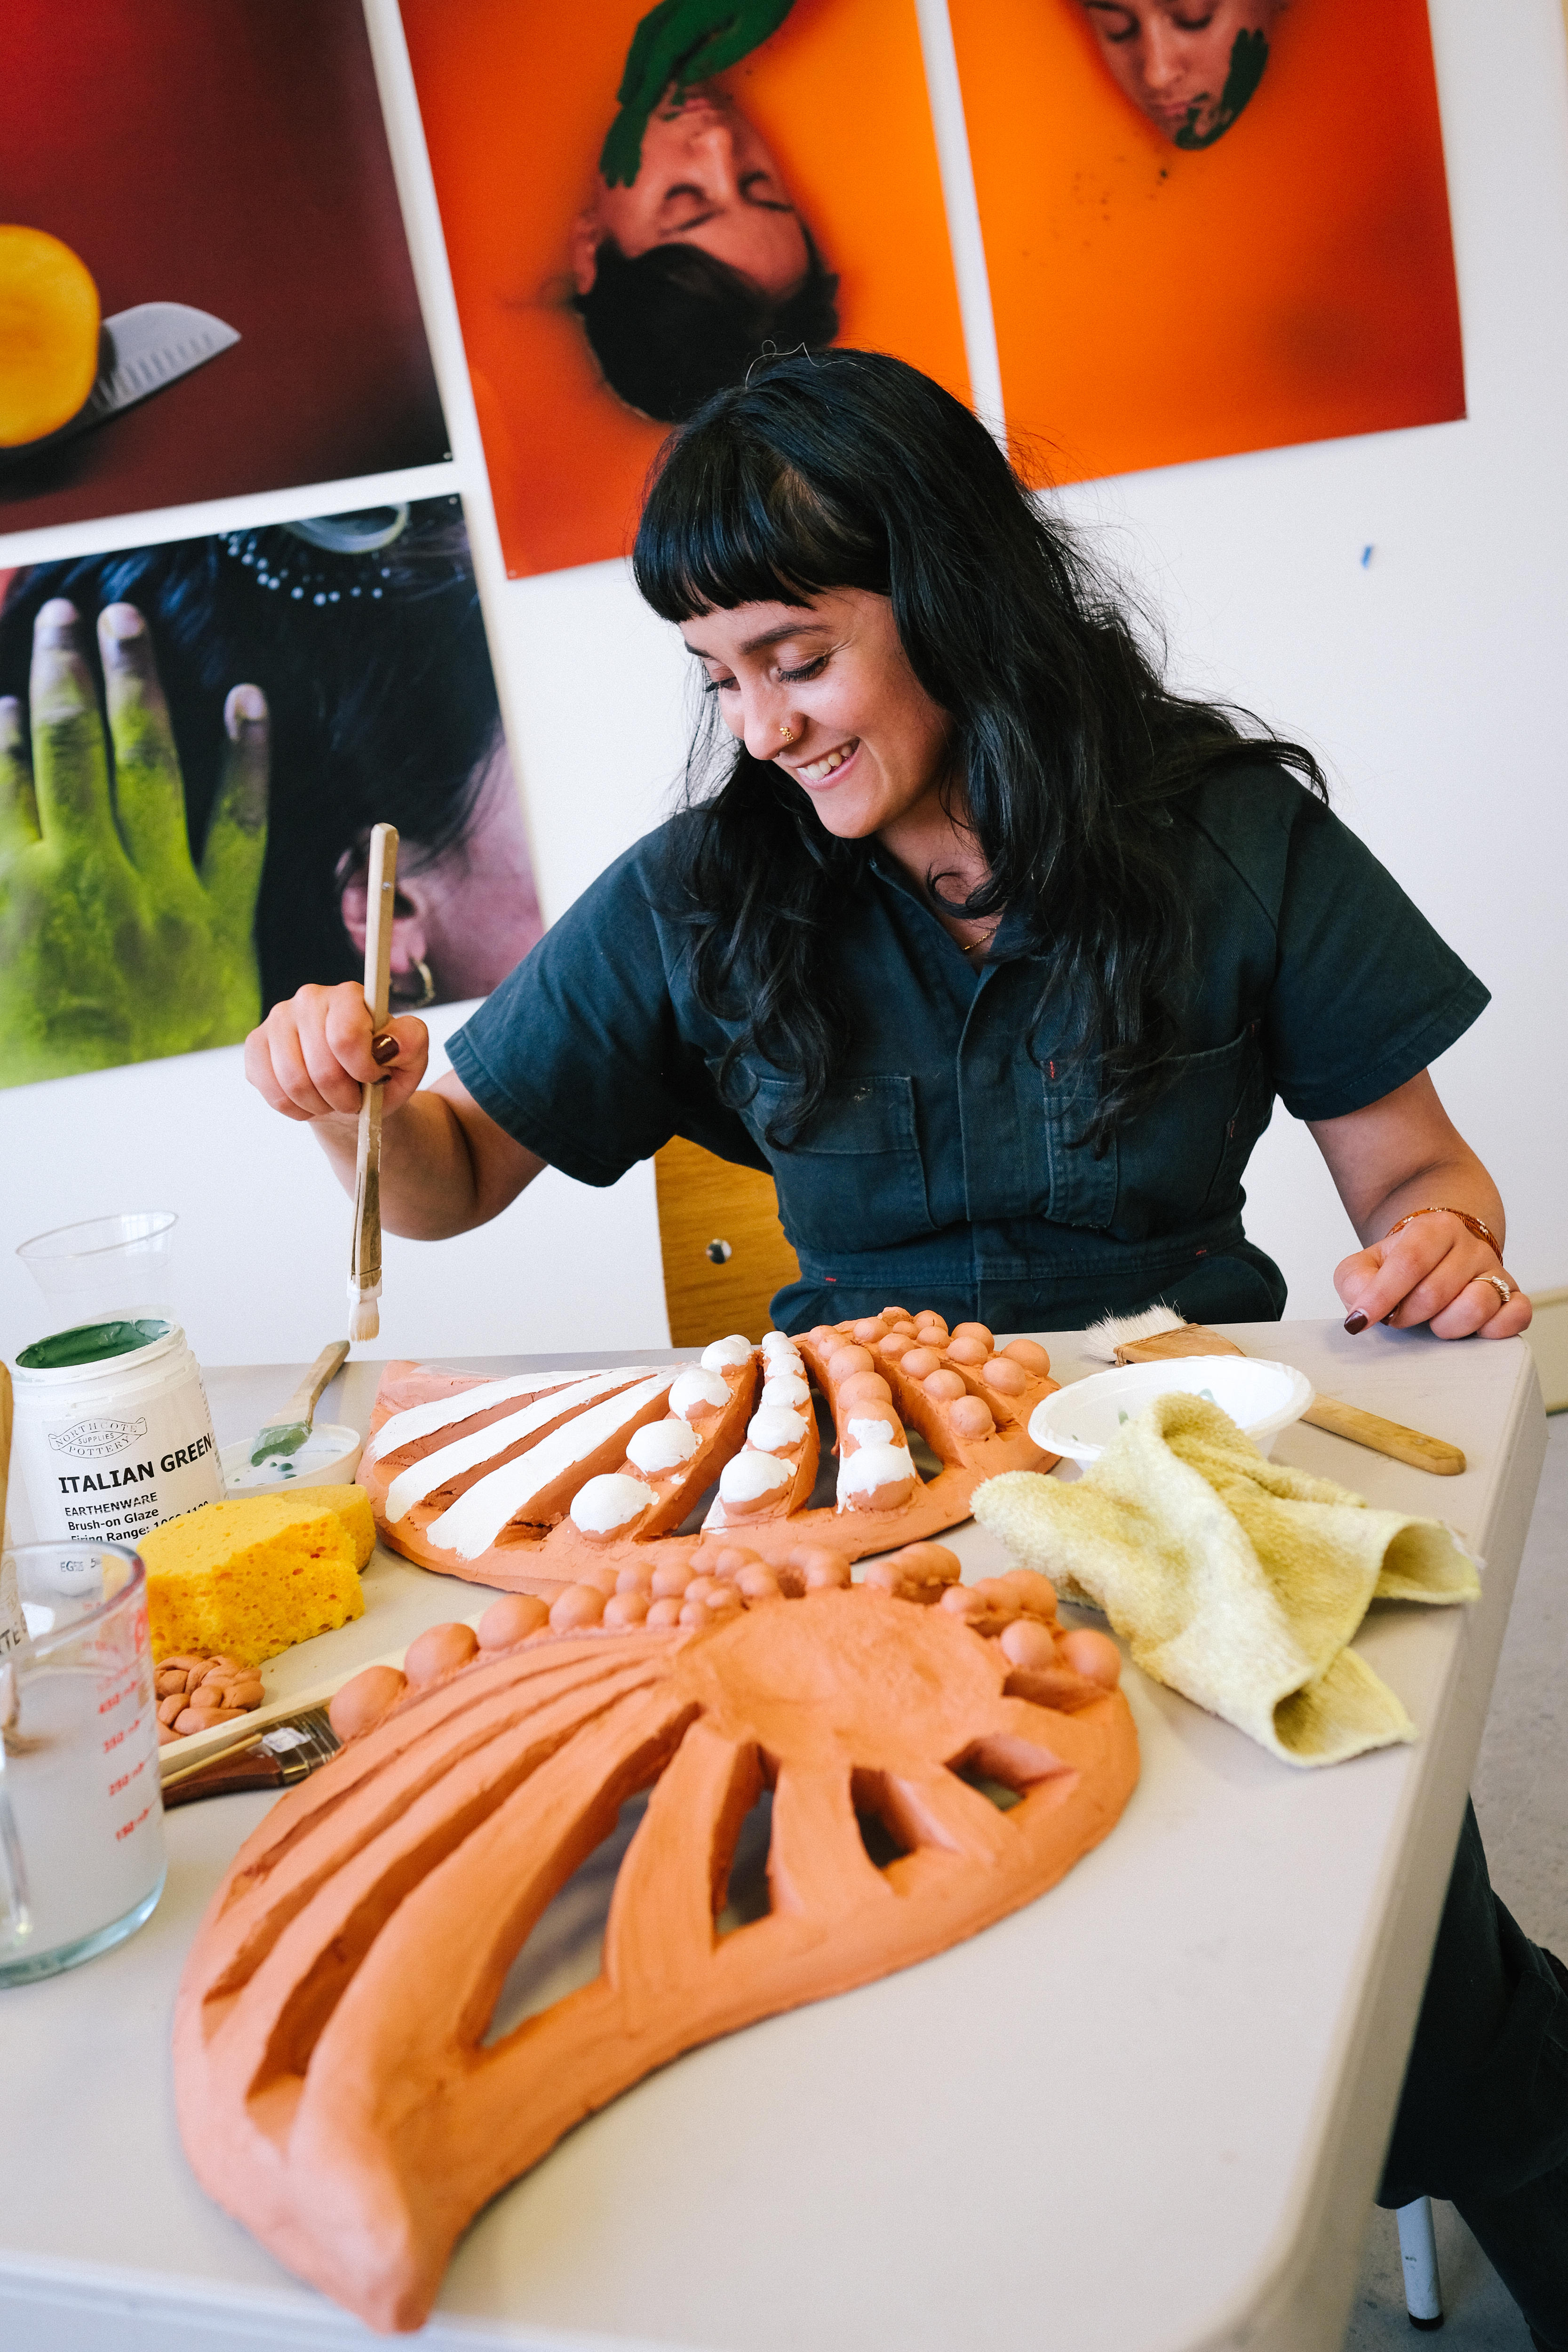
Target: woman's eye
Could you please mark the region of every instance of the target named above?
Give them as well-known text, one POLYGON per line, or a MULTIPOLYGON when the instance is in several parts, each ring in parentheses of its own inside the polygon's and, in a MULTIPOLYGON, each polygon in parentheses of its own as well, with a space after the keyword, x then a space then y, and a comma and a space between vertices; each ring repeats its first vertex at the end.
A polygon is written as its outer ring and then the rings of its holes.
POLYGON ((1110 44, 1119 45, 1131 40, 1140 31, 1138 20, 1130 10, 1110 7, 1098 4, 1098 0, 1089 0, 1089 12, 1094 21, 1095 29, 1100 37, 1110 44), (1112 18, 1123 20, 1113 23, 1112 18))
POLYGON ((1171 20, 1176 28, 1187 32, 1200 32, 1209 27, 1216 12, 1212 8, 1205 13, 1194 17, 1189 17, 1173 15, 1171 20))
POLYGON ((733 688, 737 682, 733 677, 714 677, 710 676, 704 678, 702 688, 704 693, 712 694, 733 688))
POLYGON ((777 674, 781 682, 796 683, 806 681, 820 674, 826 666, 828 657, 826 654, 816 657, 803 667, 793 670, 781 669, 777 674))

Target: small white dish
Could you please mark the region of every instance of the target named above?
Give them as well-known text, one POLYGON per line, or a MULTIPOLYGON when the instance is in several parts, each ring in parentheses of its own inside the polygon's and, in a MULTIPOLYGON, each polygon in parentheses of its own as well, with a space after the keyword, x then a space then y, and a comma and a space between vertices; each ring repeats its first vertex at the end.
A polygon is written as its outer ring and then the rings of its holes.
POLYGON ((352 1482, 359 1463, 363 1442, 357 1431, 344 1424, 316 1423, 302 1445, 291 1455, 271 1454, 258 1465, 250 1463, 251 1440, 242 1440, 219 1449, 226 1496, 232 1498, 260 1493, 352 1482))
POLYGON ((1314 1391, 1304 1374, 1286 1364, 1241 1357, 1206 1356, 1165 1360, 1116 1368, 1064 1386, 1037 1405, 1027 1424, 1031 1440, 1044 1450, 1086 1465, 1098 1460, 1123 1424, 1164 1393, 1199 1394, 1218 1405, 1267 1457, 1279 1432, 1300 1417, 1311 1402, 1314 1391))

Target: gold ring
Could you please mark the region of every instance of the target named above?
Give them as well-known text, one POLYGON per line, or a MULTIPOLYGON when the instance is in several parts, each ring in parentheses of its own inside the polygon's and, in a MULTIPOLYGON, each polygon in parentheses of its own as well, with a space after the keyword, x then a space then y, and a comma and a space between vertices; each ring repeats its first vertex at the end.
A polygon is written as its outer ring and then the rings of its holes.
POLYGON ((1515 1288, 1501 1276, 1489 1273, 1476 1277, 1497 1289, 1501 1306, 1506 1307, 1515 1294, 1515 1288))
POLYGON ((794 731, 788 724, 781 722, 779 731, 785 744, 792 743, 795 739, 794 731))

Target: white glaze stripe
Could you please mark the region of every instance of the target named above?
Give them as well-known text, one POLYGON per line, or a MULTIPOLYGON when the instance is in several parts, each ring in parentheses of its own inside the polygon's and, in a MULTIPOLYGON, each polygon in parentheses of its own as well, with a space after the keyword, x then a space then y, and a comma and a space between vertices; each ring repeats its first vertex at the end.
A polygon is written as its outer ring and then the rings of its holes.
POLYGON ((667 1392, 679 1368, 674 1367, 597 1404, 574 1418, 518 1459, 480 1480, 428 1526, 429 1542, 470 1560, 489 1548, 510 1519, 525 1511, 534 1496, 572 1467, 630 1425, 639 1412, 667 1392))
MULTIPOLYGON (((531 1373, 482 1383, 392 1415, 367 1442, 363 1458, 373 1461, 407 1444, 508 1401, 580 1381, 586 1376, 580 1368, 531 1373)), ((610 1376, 626 1381, 646 1376, 652 1368, 642 1364, 620 1367, 610 1376)))
POLYGON ((506 1416, 412 1463, 391 1482, 383 1508, 388 1522, 399 1521, 419 1501, 447 1483, 500 1454, 564 1412, 574 1412, 626 1382, 627 1375, 620 1370, 582 1378, 572 1386, 555 1389, 519 1412, 506 1416))

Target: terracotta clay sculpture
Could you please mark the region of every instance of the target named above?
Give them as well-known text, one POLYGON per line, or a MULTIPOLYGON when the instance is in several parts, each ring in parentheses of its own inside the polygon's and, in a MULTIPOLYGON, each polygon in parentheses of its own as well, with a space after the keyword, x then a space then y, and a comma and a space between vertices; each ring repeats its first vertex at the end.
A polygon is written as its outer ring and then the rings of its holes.
POLYGON ((585 2116, 678 2053, 762 2018, 893 1972, 975 1933, 1052 1886, 1115 1822, 1138 1777, 1136 1738, 1110 1637, 1059 1628, 1050 1583, 1026 1570, 964 1588, 952 1554, 926 1542, 876 1563, 874 1580, 849 1590, 799 1569, 780 1576, 749 1546, 726 1544, 719 1574, 689 1576, 669 1623, 651 1621, 658 1566, 637 1562, 647 1622, 561 1632, 535 1597, 507 1596, 470 1629, 435 1627, 409 1649, 404 1672, 370 1668, 332 1704, 343 1750, 278 1804, 237 1856, 199 1932, 179 1990, 174 2042, 179 2127, 201 2184, 289 2268, 383 2332, 416 2328, 429 2313, 455 2241, 483 2205, 585 2116), (616 1878, 598 1978, 485 2044, 507 1970, 552 1899, 642 1790, 652 1790, 616 1878), (739 1832, 764 1789, 772 1790, 767 1915, 720 1933, 739 1832), (876 1817, 898 1858, 873 1862, 860 1818, 876 1817))
POLYGON ((1028 1438, 1029 1412, 1055 1389, 1045 1349, 1024 1339, 998 1350, 988 1328, 889 1307, 876 1318, 817 1328, 795 1341, 770 1332, 759 1349, 737 1336, 714 1342, 695 1366, 537 1373, 487 1381, 395 1361, 383 1375, 358 1475, 373 1503, 382 1542, 418 1563, 485 1584, 552 1597, 583 1582, 612 1593, 618 1567, 638 1559, 704 1564, 716 1543, 733 1534, 780 1562, 805 1543, 832 1549, 847 1560, 939 1533, 966 1518, 975 1486, 1007 1470, 1049 1468, 1056 1460, 1028 1438), (814 1387, 831 1404, 838 1466, 833 1504, 809 1508, 820 1463, 814 1387), (936 1457, 935 1474, 923 1477, 908 1445, 912 1430, 936 1457), (717 1493, 699 1531, 677 1533, 717 1481, 717 1493))

